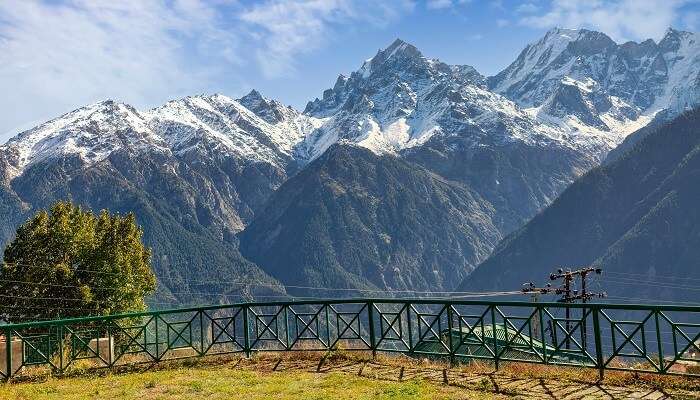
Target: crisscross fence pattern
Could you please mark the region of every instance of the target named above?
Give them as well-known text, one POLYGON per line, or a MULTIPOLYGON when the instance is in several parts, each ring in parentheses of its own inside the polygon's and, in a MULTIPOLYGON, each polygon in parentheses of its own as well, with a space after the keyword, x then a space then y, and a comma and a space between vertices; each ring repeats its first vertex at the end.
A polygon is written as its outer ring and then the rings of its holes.
POLYGON ((402 299, 348 299, 258 303, 245 303, 18 324, 0 325, 0 377, 7 379, 32 368, 47 367, 59 374, 84 361, 96 367, 111 368, 128 364, 151 363, 181 358, 240 353, 249 356, 254 352, 275 351, 324 351, 341 348, 348 351, 394 352, 423 357, 443 358, 453 363, 481 360, 493 363, 496 369, 504 362, 522 362, 597 368, 602 376, 607 369, 693 376, 700 376, 696 365, 700 360, 700 307, 605 304, 580 304, 402 299))

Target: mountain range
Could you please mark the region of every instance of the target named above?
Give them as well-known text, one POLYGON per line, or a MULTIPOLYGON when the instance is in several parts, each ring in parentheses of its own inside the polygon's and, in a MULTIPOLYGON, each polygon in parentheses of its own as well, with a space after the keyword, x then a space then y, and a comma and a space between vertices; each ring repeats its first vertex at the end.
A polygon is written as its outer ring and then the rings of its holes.
POLYGON ((603 270, 605 276, 599 280, 597 290, 607 291, 613 301, 654 302, 685 302, 697 299, 697 287, 692 283, 700 279, 700 270, 697 266, 700 255, 700 186, 700 109, 684 113, 655 129, 623 156, 613 162, 593 169, 565 190, 552 204, 521 228, 502 241, 493 252, 461 285, 461 290, 487 290, 504 287, 514 288, 525 282, 535 281, 539 285, 548 279, 555 266, 570 267, 592 265, 603 270))
POLYGON ((697 34, 670 29, 661 41, 616 43, 603 33, 584 30, 553 29, 538 41, 527 46, 509 67, 489 78, 467 65, 451 65, 424 56, 416 47, 398 39, 347 76, 340 75, 333 86, 299 112, 254 90, 237 100, 220 94, 185 97, 145 111, 110 100, 81 108, 21 133, 0 147, 0 241, 7 242, 20 222, 55 200, 69 198, 90 208, 136 213, 152 251, 160 288, 156 298, 162 302, 213 301, 294 294, 340 295, 348 290, 373 291, 414 290, 428 292, 454 290, 491 252, 493 248, 553 202, 568 185, 603 162, 615 147, 632 149, 651 132, 700 103, 700 45, 697 34))

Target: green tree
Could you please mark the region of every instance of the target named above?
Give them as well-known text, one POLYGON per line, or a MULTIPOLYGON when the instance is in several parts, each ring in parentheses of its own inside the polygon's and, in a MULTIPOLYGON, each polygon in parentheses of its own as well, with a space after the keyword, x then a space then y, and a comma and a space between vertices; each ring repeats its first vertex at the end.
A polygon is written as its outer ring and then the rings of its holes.
POLYGON ((15 239, 5 248, 3 264, 0 270, 0 316, 11 323, 32 320, 66 318, 91 315, 103 315, 133 311, 141 311, 146 309, 144 297, 154 292, 156 281, 151 266, 151 251, 141 243, 142 230, 136 223, 133 212, 124 216, 111 214, 105 210, 96 215, 68 202, 57 202, 48 211, 42 210, 18 228, 15 239))

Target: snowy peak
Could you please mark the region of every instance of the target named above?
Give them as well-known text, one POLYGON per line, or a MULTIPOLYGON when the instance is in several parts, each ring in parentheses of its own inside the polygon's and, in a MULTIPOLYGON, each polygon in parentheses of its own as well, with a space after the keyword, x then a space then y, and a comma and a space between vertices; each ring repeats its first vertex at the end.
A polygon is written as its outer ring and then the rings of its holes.
POLYGON ((0 151, 6 164, 6 175, 13 177, 18 175, 29 165, 55 156, 76 155, 85 163, 89 164, 105 160, 114 150, 127 149, 131 151, 141 151, 153 149, 165 152, 165 142, 149 128, 147 122, 141 114, 130 105, 108 100, 77 109, 27 131, 21 133, 0 147, 0 151))
POLYGON ((573 30, 557 28, 549 31, 542 39, 526 47, 516 60, 502 72, 489 79, 489 88, 506 96, 525 107, 539 107, 557 91, 563 79, 569 77, 579 81, 591 79, 597 83, 601 92, 618 98, 630 105, 639 108, 646 115, 653 115, 662 110, 670 108, 673 114, 698 104, 697 76, 700 69, 700 50, 696 34, 670 29, 658 44, 650 39, 639 43, 633 42, 618 44, 603 33, 581 29, 573 30))
POLYGON ((294 146, 319 124, 315 119, 300 114, 294 110, 275 101, 267 99, 255 90, 238 101, 223 95, 195 96, 169 102, 162 106, 145 113, 150 127, 164 138, 175 153, 203 152, 221 154, 230 154, 250 160, 266 162, 284 169, 291 160, 294 146))
POLYGON ((69 156, 78 156, 85 167, 104 160, 114 151, 124 150, 137 154, 141 152, 159 152, 189 159, 193 157, 224 157, 231 156, 250 162, 265 162, 284 170, 292 160, 295 146, 321 124, 317 119, 303 115, 293 109, 253 91, 239 101, 220 94, 191 96, 172 101, 150 110, 140 112, 130 105, 108 100, 75 110, 18 135, 0 147, 0 172, 6 182, 21 174, 30 165, 49 158, 69 156))
POLYGON ((664 36, 661 40, 658 45, 663 52, 669 52, 678 51, 686 40, 696 35, 691 32, 677 30, 669 27, 664 36))
POLYGON ((359 112, 363 111, 382 113, 386 112, 384 105, 393 109, 389 113, 396 111, 406 114, 417 93, 438 82, 442 82, 446 85, 457 86, 468 84, 483 85, 486 79, 472 67, 465 65, 450 66, 436 59, 426 58, 415 46, 398 39, 385 49, 378 51, 374 57, 365 61, 360 68, 348 77, 340 74, 332 89, 325 90, 321 99, 316 99, 307 104, 304 113, 321 118, 329 117, 341 111, 350 112, 359 112))
POLYGON ((565 133, 559 125, 539 122, 536 117, 508 99, 487 89, 484 77, 473 68, 465 65, 448 65, 436 59, 427 59, 413 45, 397 40, 384 50, 380 50, 375 57, 366 61, 359 70, 346 77, 340 76, 332 89, 324 91, 322 99, 317 99, 306 106, 305 114, 323 118, 325 122, 321 128, 304 140, 303 153, 311 160, 324 152, 331 144, 340 141, 354 143, 380 153, 399 153, 407 149, 422 145, 435 138, 461 136, 469 146, 477 146, 481 143, 506 143, 516 141, 527 143, 550 143, 555 140, 567 146, 563 137, 565 133))
POLYGON ((570 29, 554 28, 546 33, 544 37, 525 48, 514 62, 503 71, 493 77, 489 78, 489 85, 492 90, 503 94, 526 107, 539 106, 549 97, 564 76, 568 75, 577 78, 584 78, 591 74, 596 75, 598 67, 589 72, 586 63, 588 59, 609 52, 617 45, 605 34, 584 29, 570 29))
POLYGON ((237 100, 242 105, 270 124, 276 124, 295 117, 299 113, 290 107, 284 105, 278 101, 269 99, 260 94, 257 90, 254 89, 246 95, 237 100))
POLYGON ((416 64, 417 67, 427 67, 428 61, 416 47, 397 38, 390 46, 383 50, 379 50, 377 54, 372 58, 364 62, 362 66, 358 72, 365 78, 371 75, 375 72, 383 71, 394 66, 405 66, 408 64, 416 64))

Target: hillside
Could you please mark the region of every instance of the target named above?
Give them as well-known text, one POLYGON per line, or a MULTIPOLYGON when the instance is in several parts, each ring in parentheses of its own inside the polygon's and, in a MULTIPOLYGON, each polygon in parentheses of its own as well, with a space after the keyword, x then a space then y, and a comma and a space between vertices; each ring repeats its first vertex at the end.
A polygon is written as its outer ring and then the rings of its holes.
POLYGON ((608 165, 594 169, 570 186, 559 198, 522 228, 502 241, 490 256, 460 286, 464 289, 515 289, 525 282, 543 282, 555 268, 593 264, 602 268, 607 276, 601 283, 612 297, 652 301, 698 301, 698 293, 690 282, 700 278, 698 263, 700 256, 700 185, 700 109, 684 114, 656 129, 622 157, 608 165))
MULTIPOLYGON (((452 289, 457 277, 464 277, 490 250, 501 237, 493 222, 494 209, 477 194, 461 185, 446 180, 418 166, 391 155, 377 155, 368 150, 351 146, 336 145, 301 172, 286 182, 272 197, 266 207, 240 237, 242 253, 268 273, 285 284, 330 288, 379 288, 393 290, 413 289, 422 291, 452 289)), ((314 295, 340 295, 332 291, 312 291, 314 295)))
POLYGON ((435 290, 451 289, 488 255, 500 239, 522 226, 557 197, 571 183, 609 156, 611 161, 659 125, 698 101, 700 42, 694 33, 669 30, 661 41, 617 43, 603 33, 586 30, 553 29, 531 44, 503 72, 488 78, 469 65, 453 65, 425 55, 416 47, 398 38, 343 76, 300 112, 254 90, 237 100, 220 94, 187 96, 144 111, 112 99, 85 106, 24 131, 0 146, 0 242, 7 243, 19 222, 58 199, 69 199, 94 210, 135 211, 147 245, 152 247, 160 291, 154 300, 162 303, 223 302, 263 295, 285 296, 284 285, 348 288, 435 290))

